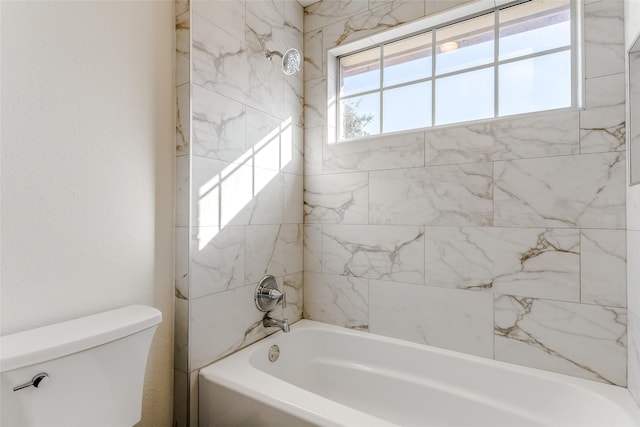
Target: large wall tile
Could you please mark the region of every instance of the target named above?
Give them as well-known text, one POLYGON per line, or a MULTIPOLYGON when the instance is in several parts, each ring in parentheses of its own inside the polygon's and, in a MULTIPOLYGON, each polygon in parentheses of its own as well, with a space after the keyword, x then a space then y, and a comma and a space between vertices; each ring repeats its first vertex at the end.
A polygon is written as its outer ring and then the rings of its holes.
POLYGON ((370 280, 369 330, 374 333, 486 357, 493 357, 493 343, 492 328, 493 316, 492 295, 474 292, 375 280, 370 280))
POLYGON ((593 230, 582 230, 581 235, 581 302, 586 303, 619 307, 626 307, 626 276, 627 272, 626 263, 626 230, 593 230))
POLYGON ((174 302, 174 322, 174 368, 185 373, 189 371, 189 343, 188 339, 189 329, 189 302, 187 299, 176 296, 174 302))
POLYGON ((446 227, 428 227, 425 231, 426 246, 425 255, 426 284, 430 285, 454 288, 485 290, 497 293, 580 302, 580 264, 579 231, 560 229, 465 227, 460 228, 446 227))
POLYGON ((304 272, 315 272, 319 273, 322 272, 322 225, 310 225, 304 224, 304 236, 303 240, 304 252, 304 272))
POLYGON ((180 156, 175 159, 176 169, 176 176, 175 195, 176 199, 175 212, 175 221, 176 225, 185 227, 189 226, 190 195, 191 185, 191 181, 190 177, 191 171, 191 162, 189 156, 180 156))
POLYGON ((625 57, 624 42, 624 7, 622 1, 599 1, 585 5, 584 10, 585 64, 585 73, 587 78, 624 72, 625 57))
POLYGON ((182 85, 190 81, 190 13, 182 13, 176 17, 175 33, 176 35, 175 41, 176 45, 176 86, 182 85))
POLYGON ((254 286, 245 286, 220 293, 190 300, 190 329, 189 334, 190 350, 190 368, 195 370, 207 365, 266 336, 268 331, 262 326, 263 313, 256 308, 254 301, 254 286))
POLYGON ((246 275, 246 284, 256 284, 264 275, 269 274, 276 276, 283 276, 303 271, 302 249, 302 224, 281 224, 279 225, 258 225, 246 227, 246 252, 247 256, 246 275))
POLYGON ((176 156, 184 156, 189 154, 190 150, 191 124, 191 105, 190 101, 191 91, 191 84, 184 84, 176 88, 176 156))
POLYGON ((252 107, 277 117, 282 117, 283 111, 283 74, 279 65, 266 60, 263 48, 256 46, 252 48, 241 42, 197 14, 192 15, 192 77, 194 83, 252 107))
POLYGON ((200 15, 226 32, 235 38, 240 41, 244 41, 245 35, 245 27, 237 24, 240 22, 245 23, 245 8, 246 4, 245 0, 218 0, 214 1, 204 0, 190 0, 192 11, 200 15))
POLYGON ((345 16, 349 16, 367 11, 369 7, 368 0, 339 0, 335 1, 323 1, 317 2, 305 8, 304 27, 305 32, 316 30, 337 21, 344 19, 345 16))
POLYGON ((324 273, 358 277, 400 281, 420 284, 424 283, 424 231, 422 227, 412 226, 394 226, 323 225, 322 248, 322 268, 324 273))
POLYGON ((241 226, 227 226, 221 230, 216 227, 198 227, 191 241, 190 286, 190 299, 246 285, 244 281, 245 263, 245 229, 241 226))
POLYGON ((191 142, 192 151, 194 155, 214 158, 231 162, 241 162, 245 151, 245 122, 247 117, 243 104, 194 84, 192 96, 192 122, 193 130, 191 142))
POLYGON ((579 115, 576 111, 566 113, 538 115, 516 119, 510 118, 477 124, 442 127, 425 131, 425 152, 427 165, 439 165, 539 157, 573 154, 579 153, 579 138, 578 123, 579 115))
POLYGON ((298 175, 287 174, 283 174, 284 180, 284 202, 283 223, 290 223, 299 224, 303 223, 303 186, 304 184, 302 176, 298 175))
POLYGON ((355 329, 368 330, 369 291, 367 279, 305 272, 304 277, 304 318, 355 329))
POLYGON ((304 132, 304 172, 305 176, 321 173, 322 172, 323 152, 323 141, 324 126, 319 126, 317 127, 305 127, 304 132))
POLYGON ((625 309, 600 306, 504 296, 495 296, 495 358, 504 361, 586 378, 622 386, 626 386, 626 338, 627 322, 625 309))
POLYGON ((493 165, 489 163, 477 163, 456 165, 371 172, 370 177, 369 221, 376 224, 429 225, 492 225, 493 215, 493 165))
POLYGON ((354 141, 332 144, 324 144, 322 148, 323 162, 323 171, 328 172, 335 172, 381 170, 385 169, 419 167, 424 166, 424 134, 420 133, 397 135, 370 139, 363 141, 354 141))
POLYGON ((586 109, 580 112, 580 147, 581 153, 616 151, 625 151, 625 75, 621 73, 600 77, 587 79, 585 86, 585 103, 586 109))
POLYGON ((309 175, 305 181, 304 203, 305 217, 305 223, 330 223, 353 224, 368 224, 368 195, 369 191, 368 172, 359 173, 347 173, 328 175, 309 175))
POLYGON ((175 227, 174 236, 174 243, 175 249, 174 253, 175 287, 175 294, 177 298, 189 299, 189 283, 190 279, 189 274, 190 252, 189 248, 190 242, 190 231, 189 227, 175 227))
POLYGON ((625 162, 624 153, 606 153, 600 154, 495 162, 495 188, 494 192, 495 214, 495 226, 530 226, 561 227, 610 228, 625 228, 625 162))
MULTIPOLYGON (((383 5, 349 17, 348 19, 324 26, 324 31, 323 38, 324 48, 327 49, 350 42, 414 20, 424 16, 424 3, 420 1, 393 0, 384 3, 383 5)), ((314 28, 309 28, 304 31, 309 31, 314 28)))
MULTIPOLYGON (((291 324, 301 319, 303 315, 303 271, 297 273, 284 276, 279 279, 279 284, 284 287, 284 290, 286 294, 286 309, 284 309, 283 318, 286 318, 290 324, 291 324)), ((276 314, 273 316, 278 316, 281 314, 277 311, 282 309, 281 303, 276 310, 276 314)))
POLYGON ((321 29, 319 29, 304 33, 304 77, 305 81, 320 78, 324 76, 324 53, 322 41, 323 33, 321 29))
POLYGON ((318 78, 305 82, 304 107, 304 121, 305 127, 312 127, 323 126, 327 124, 326 120, 327 98, 327 82, 325 78, 318 78))

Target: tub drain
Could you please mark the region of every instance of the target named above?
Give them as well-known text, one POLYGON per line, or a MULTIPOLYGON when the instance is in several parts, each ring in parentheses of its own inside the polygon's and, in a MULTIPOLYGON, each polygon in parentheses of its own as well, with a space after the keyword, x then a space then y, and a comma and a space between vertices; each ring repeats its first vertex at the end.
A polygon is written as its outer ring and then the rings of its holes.
POLYGON ((272 345, 269 349, 268 353, 268 357, 271 362, 274 362, 278 360, 280 354, 280 350, 278 345, 272 345))

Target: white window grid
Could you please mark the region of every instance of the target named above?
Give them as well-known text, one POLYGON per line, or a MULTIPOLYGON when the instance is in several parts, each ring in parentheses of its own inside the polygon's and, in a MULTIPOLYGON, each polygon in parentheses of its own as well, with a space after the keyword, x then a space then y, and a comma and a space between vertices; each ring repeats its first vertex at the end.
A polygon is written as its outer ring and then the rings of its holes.
MULTIPOLYGON (((341 96, 340 75, 336 77, 337 111, 336 133, 338 141, 348 141, 398 133, 402 133, 443 126, 450 126, 467 122, 448 123, 444 125, 436 125, 436 100, 435 81, 448 77, 494 67, 494 115, 487 119, 493 119, 507 116, 499 116, 499 66, 565 51, 571 51, 571 104, 570 108, 578 108, 579 98, 579 93, 577 81, 580 67, 577 49, 578 39, 577 4, 576 0, 570 0, 570 25, 571 38, 570 45, 541 51, 530 54, 499 60, 499 29, 499 11, 536 0, 518 0, 453 20, 425 28, 414 32, 367 46, 336 57, 338 64, 341 58, 376 48, 380 49, 380 75, 378 88, 350 94, 346 96, 341 96), (494 14, 494 61, 485 64, 436 75, 436 30, 492 13, 494 14), (384 115, 383 92, 390 90, 416 84, 424 82, 432 82, 431 99, 431 125, 423 128, 413 128, 405 130, 392 132, 384 132, 384 115), (432 65, 431 76, 384 87, 384 46, 431 31, 432 65), (360 136, 345 138, 340 135, 341 111, 340 106, 342 101, 376 93, 379 93, 379 133, 372 135, 360 136)), ((335 68, 340 74, 340 67, 335 68)))

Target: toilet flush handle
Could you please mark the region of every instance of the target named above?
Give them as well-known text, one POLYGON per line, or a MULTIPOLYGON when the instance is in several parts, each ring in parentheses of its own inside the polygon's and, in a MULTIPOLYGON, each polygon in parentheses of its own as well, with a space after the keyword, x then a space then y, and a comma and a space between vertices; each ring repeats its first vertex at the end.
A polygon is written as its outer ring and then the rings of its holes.
POLYGON ((30 382, 21 385, 13 388, 14 393, 15 392, 32 386, 38 388, 48 383, 50 379, 48 373, 40 373, 35 375, 30 382))

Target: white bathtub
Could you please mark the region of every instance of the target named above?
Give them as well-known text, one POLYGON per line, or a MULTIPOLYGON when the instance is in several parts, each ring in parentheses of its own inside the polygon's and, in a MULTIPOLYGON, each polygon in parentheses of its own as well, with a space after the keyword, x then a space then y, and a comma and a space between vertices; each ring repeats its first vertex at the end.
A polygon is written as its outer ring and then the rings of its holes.
POLYGON ((199 408, 200 426, 347 426, 351 427, 396 426, 458 426, 525 427, 529 426, 594 427, 640 426, 640 411, 626 389, 585 380, 355 331, 306 320, 295 323, 288 334, 279 332, 201 370, 199 380, 199 408), (268 349, 276 344, 280 351, 279 359, 273 363, 268 360, 268 349))

